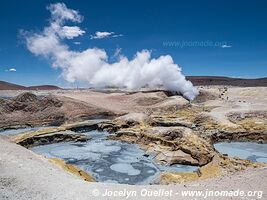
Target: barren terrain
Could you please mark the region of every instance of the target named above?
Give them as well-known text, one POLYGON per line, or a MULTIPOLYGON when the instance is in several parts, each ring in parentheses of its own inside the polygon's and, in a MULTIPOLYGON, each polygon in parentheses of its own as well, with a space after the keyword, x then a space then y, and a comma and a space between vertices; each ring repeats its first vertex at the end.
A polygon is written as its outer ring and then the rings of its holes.
MULTIPOLYGON (((169 186, 144 186, 145 188, 154 190, 162 188, 173 190, 177 192, 196 189, 205 191, 206 187, 210 190, 262 190, 266 196, 267 180, 266 164, 230 157, 221 154, 213 148, 213 143, 221 141, 253 141, 261 143, 267 143, 267 107, 267 89, 263 87, 253 87, 200 86, 200 94, 194 101, 190 102, 178 95, 160 90, 151 91, 147 90, 139 91, 113 90, 69 90, 35 91, 31 93, 23 93, 26 91, 1 91, 0 95, 6 98, 0 100, 0 129, 48 125, 56 125, 56 128, 50 128, 24 133, 19 135, 1 136, 0 141, 0 186, 2 199, 43 199, 47 197, 51 199, 88 199, 92 194, 92 190, 117 189, 126 188, 130 190, 136 189, 140 191, 143 187, 102 183, 89 183, 77 178, 77 174, 84 180, 95 181, 90 175, 57 159, 52 162, 45 158, 25 149, 31 146, 68 141, 85 141, 89 138, 74 132, 82 128, 105 130, 110 133, 109 139, 125 141, 138 144, 147 154, 154 153, 156 162, 171 164, 187 164, 199 166, 199 171, 187 173, 163 172, 154 183, 169 186), (92 123, 91 119, 103 119, 107 120, 92 123), (55 163, 64 169, 58 168, 55 163)), ((131 199, 139 199, 140 195, 131 199)), ((170 199, 176 199, 175 195, 170 199)))

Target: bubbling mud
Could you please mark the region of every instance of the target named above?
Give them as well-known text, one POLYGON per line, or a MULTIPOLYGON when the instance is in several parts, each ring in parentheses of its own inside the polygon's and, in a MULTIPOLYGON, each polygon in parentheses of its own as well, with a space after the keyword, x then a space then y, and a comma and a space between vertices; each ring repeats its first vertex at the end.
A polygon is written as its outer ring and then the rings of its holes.
POLYGON ((94 130, 83 133, 85 134, 92 138, 92 139, 86 142, 68 142, 38 146, 30 148, 35 152, 43 155, 47 157, 57 157, 62 159, 67 163, 75 165, 94 176, 97 181, 128 184, 149 184, 153 182, 153 180, 159 177, 160 172, 166 171, 179 172, 190 172, 195 171, 199 168, 195 166, 180 165, 176 164, 171 166, 167 165, 156 164, 153 160, 153 155, 148 155, 135 144, 131 144, 126 142, 110 140, 107 139, 108 133, 103 131, 96 131, 94 130))

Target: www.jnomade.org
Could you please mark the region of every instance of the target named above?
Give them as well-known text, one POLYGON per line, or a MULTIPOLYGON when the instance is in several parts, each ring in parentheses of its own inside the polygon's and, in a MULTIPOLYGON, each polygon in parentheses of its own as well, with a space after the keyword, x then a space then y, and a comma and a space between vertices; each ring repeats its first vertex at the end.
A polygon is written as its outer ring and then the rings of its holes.
POLYGON ((138 190, 129 190, 125 189, 117 190, 111 190, 107 189, 102 192, 102 193, 98 190, 96 189, 92 191, 92 196, 113 197, 126 197, 126 199, 130 197, 135 197, 139 196, 144 197, 171 197, 175 196, 186 197, 200 197, 203 199, 210 197, 247 197, 247 199, 261 199, 263 195, 263 191, 247 191, 239 190, 223 191, 215 190, 217 191, 211 190, 200 191, 196 190, 184 190, 180 192, 175 192, 171 189, 167 190, 168 189, 147 189, 143 188, 143 189, 136 191, 138 190))

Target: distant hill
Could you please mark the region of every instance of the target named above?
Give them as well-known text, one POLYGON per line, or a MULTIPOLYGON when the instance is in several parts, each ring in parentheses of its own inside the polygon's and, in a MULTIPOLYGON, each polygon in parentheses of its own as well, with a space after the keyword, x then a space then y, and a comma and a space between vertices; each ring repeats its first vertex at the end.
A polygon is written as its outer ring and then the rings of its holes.
POLYGON ((4 81, 0 81, 0 90, 26 90, 26 87, 20 85, 9 83, 4 81))
POLYGON ((38 86, 33 86, 27 87, 28 89, 33 90, 53 90, 62 89, 60 87, 52 85, 40 85, 38 86))
POLYGON ((233 78, 216 76, 215 76, 187 76, 186 78, 192 82, 194 86, 209 85, 222 85, 246 87, 258 87, 263 86, 267 87, 267 77, 264 78, 252 79, 233 78))
POLYGON ((33 86, 27 87, 20 85, 15 84, 3 81, 0 81, 0 90, 54 90, 61 89, 60 87, 52 85, 45 85, 33 86))
MULTIPOLYGON (((253 79, 248 79, 234 78, 215 76, 187 76, 186 78, 192 82, 194 86, 209 85, 223 85, 230 86, 251 87, 258 87, 262 86, 263 87, 267 87, 267 77, 263 78, 253 79)), ((52 85, 43 85, 26 87, 24 86, 11 83, 3 81, 0 81, 0 90, 54 90, 61 89, 60 87, 52 85)))

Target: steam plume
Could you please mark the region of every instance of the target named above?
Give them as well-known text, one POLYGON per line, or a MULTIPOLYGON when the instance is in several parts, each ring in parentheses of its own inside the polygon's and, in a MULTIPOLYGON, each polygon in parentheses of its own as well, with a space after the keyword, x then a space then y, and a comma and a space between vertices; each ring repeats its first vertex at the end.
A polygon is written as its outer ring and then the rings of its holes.
POLYGON ((130 89, 137 89, 146 86, 150 88, 154 88, 160 85, 167 90, 178 92, 182 94, 186 99, 193 100, 198 94, 198 90, 193 86, 191 82, 186 80, 184 76, 181 72, 181 68, 176 64, 174 64, 172 57, 168 55, 157 58, 151 58, 151 52, 147 50, 138 51, 132 60, 124 56, 120 56, 116 63, 109 63, 107 54, 105 50, 96 48, 89 48, 83 51, 77 51, 71 50, 64 42, 65 39, 71 39, 82 35, 86 32, 77 26, 64 26, 66 21, 81 23, 83 18, 78 11, 67 8, 64 3, 51 4, 47 8, 51 14, 49 25, 43 29, 41 33, 24 32, 27 48, 35 55, 44 57, 51 61, 53 67, 61 68, 64 79, 70 82, 80 81, 85 82, 94 87, 103 87, 107 86, 126 87, 130 89))

